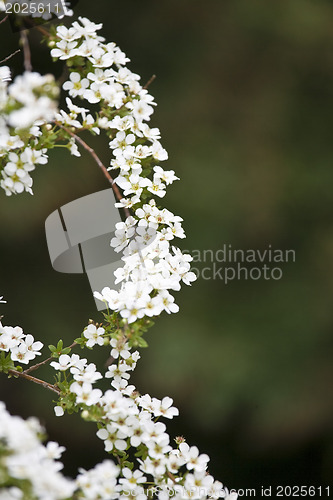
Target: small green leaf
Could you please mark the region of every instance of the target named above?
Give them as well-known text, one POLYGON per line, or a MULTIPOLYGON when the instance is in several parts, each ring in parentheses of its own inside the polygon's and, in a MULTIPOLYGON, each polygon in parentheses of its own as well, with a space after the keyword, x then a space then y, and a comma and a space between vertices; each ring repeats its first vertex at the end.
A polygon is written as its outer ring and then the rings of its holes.
POLYGON ((133 469, 134 465, 134 463, 128 461, 124 461, 122 465, 124 466, 122 467, 126 467, 130 469, 131 470, 133 469))
POLYGON ((58 342, 56 350, 59 352, 63 349, 63 341, 60 339, 58 342))

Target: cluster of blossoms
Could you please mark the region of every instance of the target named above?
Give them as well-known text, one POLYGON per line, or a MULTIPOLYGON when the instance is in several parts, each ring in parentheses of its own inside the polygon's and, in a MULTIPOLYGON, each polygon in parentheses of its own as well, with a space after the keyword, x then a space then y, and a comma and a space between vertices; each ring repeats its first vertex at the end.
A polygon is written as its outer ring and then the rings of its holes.
MULTIPOLYGON (((70 482, 62 477, 49 499, 71 496, 61 492, 76 489, 79 498, 104 500, 128 498, 145 499, 152 498, 151 484, 155 489, 153 498, 166 499, 172 490, 174 499, 236 498, 228 495, 227 490, 207 472, 208 455, 199 453, 198 447, 188 445, 182 437, 175 438, 177 447, 173 447, 165 424, 158 419, 171 419, 179 414, 170 397, 165 397, 161 400, 146 394, 141 396, 133 385, 129 384, 130 376, 140 358, 139 352, 132 349, 125 335, 110 333, 108 329, 91 322, 75 342, 90 349, 96 346, 110 345, 110 363, 105 373, 97 371, 96 365, 75 354, 70 354, 70 348, 57 350, 50 365, 57 373, 56 377, 59 399, 54 412, 59 418, 66 411, 79 411, 84 419, 96 422, 98 429, 96 434, 104 443, 105 451, 118 459, 119 466, 108 459, 89 471, 80 470, 76 481, 70 482), (104 392, 94 386, 100 379, 110 379, 111 387, 104 392)), ((40 469, 51 456, 58 459, 63 449, 52 443, 45 448, 50 452, 46 457, 45 449, 38 441, 38 451, 21 449, 19 455, 12 453, 13 443, 2 438, 1 430, 5 429, 19 441, 19 432, 15 430, 16 420, 8 415, 3 406, 0 406, 0 442, 5 442, 5 460, 0 457, 0 467, 5 467, 9 478, 29 479, 37 499, 45 499, 41 487, 48 488, 61 467, 60 461, 49 466, 49 472, 41 486, 40 469), (36 453, 41 463, 32 460, 36 453)), ((2 327, 1 342, 9 344, 14 337, 23 338, 21 328, 2 327)), ((12 361, 29 362, 19 358, 13 348, 9 353, 12 361)), ((19 375, 18 366, 11 366, 11 374, 19 375)), ((5 371, 6 365, 0 358, 0 370, 5 371)), ((30 425, 17 418, 20 427, 30 425)), ((36 348, 42 348, 41 342, 34 342, 36 348)), ((35 438, 32 447, 37 447, 35 438)), ((49 346, 53 353, 56 348, 49 346)))
POLYGON ((0 488, 0 498, 6 500, 17 500, 29 498, 37 498, 41 500, 58 500, 71 497, 76 488, 75 482, 64 477, 60 472, 64 465, 59 460, 65 448, 54 442, 48 442, 45 447, 41 442, 41 438, 44 434, 44 430, 36 419, 30 418, 26 421, 17 416, 11 416, 6 409, 4 403, 0 402, 0 484, 14 484, 6 489, 0 488))
POLYGON ((60 25, 56 31, 56 36, 50 43, 52 57, 68 61, 70 69, 69 80, 62 85, 70 96, 66 100, 69 112, 61 110, 55 119, 64 127, 87 128, 97 134, 103 128, 110 139, 109 145, 112 152, 109 169, 119 171, 115 183, 122 189, 124 197, 116 203, 116 207, 130 209, 134 213, 116 225, 115 237, 110 241, 116 252, 123 252, 124 265, 115 272, 116 284, 121 283, 120 291, 106 287, 95 295, 130 323, 146 316, 159 316, 163 310, 170 314, 179 311, 169 290, 180 290, 180 281, 189 284, 196 279, 190 268, 191 257, 184 254, 177 248, 170 245, 175 237, 184 238, 185 234, 181 224, 182 219, 165 208, 159 208, 153 196, 161 199, 166 193, 166 187, 178 179, 173 170, 164 170, 158 163, 168 159, 168 154, 159 141, 160 133, 159 128, 150 128, 146 122, 150 120, 153 111, 154 99, 139 82, 139 76, 126 67, 129 58, 113 43, 104 44, 104 38, 96 34, 102 25, 93 23, 84 18, 80 18, 81 24, 74 22, 70 29, 60 25), (74 105, 71 99, 78 98, 92 104, 99 103, 102 112, 95 120, 87 108, 74 105))
POLYGON ((146 316, 158 316, 163 311, 174 313, 179 310, 170 291, 179 291, 181 282, 189 285, 197 278, 190 270, 191 257, 171 244, 175 237, 186 238, 181 223, 183 219, 164 208, 159 208, 154 197, 163 198, 166 192, 166 187, 178 179, 173 170, 164 170, 158 163, 167 159, 168 155, 160 142, 160 132, 158 128, 150 128, 146 122, 150 120, 153 111, 154 99, 139 82, 139 77, 125 66, 129 59, 114 43, 104 43, 104 38, 96 33, 103 25, 94 23, 85 18, 80 18, 80 23, 75 21, 71 27, 59 26, 49 41, 52 58, 65 60, 70 69, 69 80, 62 85, 69 95, 66 99, 67 110, 56 111, 54 100, 58 93, 58 89, 51 75, 42 76, 37 73, 27 73, 17 77, 10 86, 3 76, 0 91, 0 108, 2 115, 0 122, 0 167, 2 178, 0 185, 8 195, 25 191, 32 193, 32 179, 30 174, 37 164, 44 164, 48 162, 47 151, 60 141, 73 155, 80 156, 73 131, 88 130, 97 135, 103 129, 109 138, 112 155, 109 169, 120 171, 114 181, 124 193, 115 206, 132 212, 125 221, 116 224, 115 237, 110 241, 116 252, 123 252, 123 266, 115 272, 116 284, 120 284, 120 289, 116 290, 106 287, 95 295, 130 323, 146 316), (72 103, 75 97, 85 101, 89 104, 99 104, 100 112, 94 117, 89 108, 72 103))
MULTIPOLYGON (((76 355, 61 354, 58 360, 50 363, 55 370, 65 373, 63 383, 66 379, 68 386, 55 409, 56 415, 60 416, 73 405, 81 410, 83 418, 96 421, 98 426, 97 437, 104 441, 105 451, 117 457, 122 457, 122 466, 121 470, 107 462, 101 468, 108 470, 107 495, 98 494, 101 499, 118 498, 126 498, 128 490, 137 498, 148 499, 147 484, 153 484, 160 488, 156 498, 163 499, 168 489, 179 486, 179 491, 174 498, 219 498, 226 493, 221 484, 206 472, 209 456, 200 453, 197 447, 188 445, 183 438, 176 438, 177 448, 173 448, 164 423, 155 421, 160 418, 171 419, 179 414, 178 409, 173 406, 173 401, 169 396, 160 400, 147 395, 140 396, 134 385, 129 385, 130 374, 135 368, 140 356, 138 350, 132 351, 125 336, 109 337, 104 328, 89 324, 82 333, 81 343, 88 346, 109 344, 111 348, 110 354, 112 362, 108 367, 104 377, 111 380, 111 388, 103 392, 98 388, 94 388, 94 384, 103 377, 97 370, 94 363, 87 364, 87 359, 83 359, 76 355), (130 447, 136 449, 137 469, 133 462, 131 468, 126 466, 133 457, 125 453, 130 447), (72 381, 68 377, 67 370, 72 374, 72 381)), ((80 475, 80 487, 87 498, 96 498, 94 490, 91 486, 91 471, 80 475)))
MULTIPOLYGON (((105 451, 129 461, 129 456, 123 455, 130 447, 135 448, 138 459, 137 468, 122 467, 121 472, 113 466, 105 465, 112 476, 112 481, 108 481, 108 495, 99 498, 126 498, 126 491, 130 490, 136 498, 144 499, 148 498, 145 486, 152 483, 161 488, 157 498, 164 498, 165 492, 176 485, 182 486, 175 498, 219 498, 225 493, 220 482, 216 481, 206 472, 209 456, 200 453, 197 447, 188 445, 183 438, 177 438, 178 448, 172 448, 165 424, 155 420, 161 418, 171 419, 179 413, 170 397, 165 397, 161 400, 147 395, 140 396, 134 385, 129 385, 130 375, 140 357, 139 351, 132 351, 126 337, 120 336, 107 341, 111 347, 110 355, 112 362, 103 376, 111 380, 111 388, 104 393, 93 385, 103 377, 93 363, 87 364, 87 359, 82 359, 77 355, 60 355, 58 362, 51 362, 52 367, 63 372, 69 370, 73 378, 64 397, 60 397, 60 401, 54 410, 58 416, 62 415, 68 404, 72 404, 74 394, 75 406, 79 407, 84 418, 96 421, 98 426, 97 436, 104 441, 105 451), (116 472, 120 479, 116 483, 116 472)), ((87 345, 93 340, 95 346, 103 344, 108 337, 103 328, 90 324, 84 331, 80 339, 87 345)), ((91 492, 90 472, 86 473, 82 472, 80 478, 80 484, 85 495, 90 497, 84 485, 89 484, 88 491, 91 492)))
POLYGON ((46 153, 48 127, 47 122, 54 118, 56 109, 55 99, 58 95, 58 88, 55 83, 53 75, 47 75, 43 76, 35 72, 26 72, 22 75, 17 76, 11 84, 8 83, 10 72, 8 67, 1 67, 0 72, 0 166, 1 176, 0 185, 5 191, 7 195, 16 194, 26 191, 32 194, 32 178, 30 174, 38 164, 46 164, 48 160, 46 153))
MULTIPOLYGON (((53 58, 65 61, 69 69, 69 77, 62 87, 68 93, 66 110, 57 110, 55 102, 59 90, 52 76, 29 72, 17 77, 9 84, 10 74, 8 67, 0 69, 0 169, 2 178, 0 185, 8 195, 31 191, 32 181, 30 174, 37 164, 47 164, 47 151, 58 145, 68 148, 72 155, 79 156, 78 143, 83 145, 76 133, 87 130, 94 134, 106 133, 112 154, 108 171, 117 172, 114 184, 119 194, 116 207, 125 211, 126 219, 116 225, 114 236, 110 243, 116 252, 121 252, 124 265, 115 271, 115 283, 121 287, 116 290, 108 287, 94 294, 115 313, 105 315, 106 325, 89 324, 75 343, 92 350, 94 346, 110 345, 110 364, 103 375, 94 364, 63 347, 62 342, 50 347, 53 359, 49 365, 56 371, 55 384, 42 383, 60 396, 54 411, 59 418, 66 412, 81 412, 82 417, 98 424, 97 437, 103 441, 106 452, 114 456, 119 464, 107 459, 90 471, 81 470, 74 484, 64 479, 63 494, 56 489, 52 499, 70 497, 75 489, 75 498, 102 500, 133 498, 143 500, 153 497, 162 500, 172 497, 176 499, 237 498, 235 494, 231 494, 207 472, 208 455, 200 454, 197 447, 189 445, 179 436, 174 447, 162 418, 171 419, 179 413, 170 397, 159 399, 140 394, 129 382, 141 354, 132 347, 144 346, 142 335, 153 316, 159 316, 162 312, 175 313, 179 310, 170 291, 179 291, 181 282, 190 285, 196 276, 190 270, 191 257, 171 244, 174 237, 185 238, 182 219, 156 203, 166 195, 166 187, 178 179, 173 170, 165 170, 158 164, 169 157, 161 144, 159 130, 148 126, 155 105, 153 97, 140 85, 138 76, 125 66, 129 59, 114 43, 108 43, 97 33, 102 26, 82 17, 69 27, 59 26, 50 35, 48 41, 53 58), (95 383, 110 378, 110 388, 103 392, 95 383), (97 104, 100 111, 96 114, 88 106, 97 104), (79 105, 74 99, 85 100, 84 107, 79 105)), ((27 374, 13 362, 28 364, 43 346, 20 329, 0 326, 0 371, 23 377, 27 374)), ((22 467, 34 488, 33 474, 22 458, 22 467)), ((45 499, 37 487, 33 490, 34 498, 45 499)), ((4 411, 0 416, 0 427, 8 414, 4 411)), ((5 441, 5 450, 11 450, 9 442, 5 441)), ((6 458, 3 466, 10 469, 6 458)))
POLYGON ((10 353, 11 361, 16 361, 20 363, 27 364, 38 355, 42 355, 40 351, 43 346, 42 342, 34 340, 34 337, 30 334, 24 334, 21 327, 2 326, 0 321, 0 351, 10 353))

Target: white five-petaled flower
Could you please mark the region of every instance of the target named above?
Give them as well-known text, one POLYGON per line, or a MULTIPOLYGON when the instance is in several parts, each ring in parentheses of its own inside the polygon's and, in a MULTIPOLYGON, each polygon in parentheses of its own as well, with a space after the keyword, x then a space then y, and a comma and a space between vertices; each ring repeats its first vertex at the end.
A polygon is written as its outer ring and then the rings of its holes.
POLYGON ((92 347, 97 344, 97 345, 102 346, 104 343, 104 338, 103 336, 105 332, 104 328, 100 327, 97 328, 94 324, 89 324, 84 331, 83 334, 86 339, 88 339, 86 343, 87 347, 92 347))

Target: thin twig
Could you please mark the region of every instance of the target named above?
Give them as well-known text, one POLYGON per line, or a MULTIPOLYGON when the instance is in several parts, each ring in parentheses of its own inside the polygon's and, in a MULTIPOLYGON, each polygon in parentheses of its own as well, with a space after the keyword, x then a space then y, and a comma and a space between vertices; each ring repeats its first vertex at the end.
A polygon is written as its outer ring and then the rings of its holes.
POLYGON ((153 82, 156 78, 156 76, 157 75, 153 74, 146 84, 143 87, 143 89, 147 89, 153 82))
POLYGON ((0 19, 0 24, 4 23, 4 21, 5 23, 8 18, 10 16, 7 14, 1 21, 0 19))
MULTIPOLYGON (((107 169, 100 159, 96 153, 93 148, 92 148, 80 137, 66 127, 65 127, 59 122, 55 121, 56 125, 64 130, 74 138, 77 142, 81 144, 83 148, 87 150, 101 169, 104 175, 110 184, 113 190, 118 201, 120 201, 123 197, 113 179, 109 173, 107 169)), ((127 217, 131 216, 130 215, 128 208, 124 207, 124 210, 127 217)))
POLYGON ((25 71, 31 72, 32 70, 31 57, 31 53, 27 34, 27 30, 23 30, 20 32, 20 36, 23 49, 24 57, 24 65, 25 71))
POLYGON ((50 33, 46 30, 40 26, 38 25, 37 25, 32 26, 34 27, 44 35, 48 37, 50 37, 50 33))
POLYGON ((175 477, 171 472, 167 471, 167 474, 170 479, 175 483, 176 483, 176 479, 175 477))
MULTIPOLYGON (((24 371, 23 373, 28 374, 33 371, 53 360, 54 360, 54 357, 52 356, 48 358, 37 364, 33 365, 24 371)), ((79 345, 75 342, 74 342, 68 347, 71 349, 77 345, 79 345)))
POLYGON ((29 25, 30 27, 29 29, 35 28, 39 31, 44 35, 48 37, 50 37, 50 32, 49 32, 43 28, 31 19, 30 19, 27 17, 25 17, 25 21, 24 19, 25 25, 29 25))
POLYGON ((11 369, 7 371, 9 372, 8 373, 16 377, 19 377, 42 386, 47 389, 59 394, 62 392, 57 387, 47 382, 40 379, 34 377, 24 372, 21 372, 11 369))
POLYGON ((24 371, 23 373, 27 374, 35 370, 51 361, 53 359, 54 359, 52 356, 48 358, 39 363, 32 366, 25 370, 24 371))
POLYGON ((1 64, 7 61, 20 52, 22 51, 19 49, 17 49, 17 50, 2 60, 0 61, 0 65, 1 64))

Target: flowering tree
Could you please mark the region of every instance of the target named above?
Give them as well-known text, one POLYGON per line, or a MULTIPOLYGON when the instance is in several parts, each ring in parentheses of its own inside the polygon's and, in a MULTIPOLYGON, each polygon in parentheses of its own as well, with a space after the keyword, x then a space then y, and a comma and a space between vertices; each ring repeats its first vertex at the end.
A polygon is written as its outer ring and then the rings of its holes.
MULTIPOLYGON (((52 74, 43 75, 32 71, 26 32, 22 32, 25 72, 12 80, 9 66, 0 66, 0 186, 7 196, 24 192, 33 193, 33 170, 48 162, 49 151, 56 146, 64 146, 72 155, 80 156, 80 148, 87 150, 103 173, 114 192, 123 221, 117 223, 111 245, 121 256, 122 265, 114 272, 117 289, 107 287, 94 293, 95 297, 106 305, 107 311, 99 322, 90 321, 80 336, 68 347, 60 340, 49 346, 49 355, 41 362, 26 366, 40 356, 43 344, 17 326, 0 325, 0 371, 9 376, 21 378, 38 384, 54 393, 56 398, 55 413, 59 418, 65 413, 79 412, 84 420, 96 422, 96 436, 104 442, 105 450, 112 459, 106 459, 88 472, 80 468, 76 480, 62 476, 61 454, 65 449, 54 442, 42 443, 43 429, 36 419, 25 420, 8 414, 4 403, 0 403, 0 499, 96 499, 197 498, 237 498, 236 493, 230 493, 206 471, 209 457, 180 437, 171 440, 164 421, 179 415, 170 396, 160 400, 147 394, 141 395, 129 380, 140 357, 138 349, 147 346, 144 334, 152 325, 152 318, 164 313, 177 313, 179 309, 171 292, 179 290, 182 282, 188 285, 196 278, 190 270, 191 257, 172 244, 173 238, 185 238, 181 218, 158 204, 166 192, 166 187, 178 179, 173 170, 165 170, 158 164, 169 157, 160 142, 160 130, 147 125, 153 113, 154 100, 148 91, 149 82, 143 87, 139 82, 140 78, 126 66, 129 60, 115 43, 108 43, 98 32, 103 26, 81 17, 70 26, 60 25, 48 31, 42 26, 36 26, 46 40, 54 60, 61 59, 68 67, 68 80, 61 86, 66 93, 66 109, 58 109, 59 85, 52 74), (83 131, 107 135, 111 152, 110 165, 106 167, 97 154, 79 134, 83 131), (105 346, 111 349, 107 370, 103 373, 88 359, 89 350, 105 346), (32 372, 47 364, 53 372, 52 382, 35 377, 32 372), (110 379, 110 389, 103 393, 96 385, 103 378, 110 379), (71 352, 76 346, 87 350, 87 359, 71 352)), ((0 1, 0 10, 5 10, 4 3, 0 1)))

